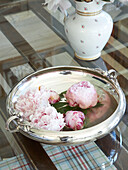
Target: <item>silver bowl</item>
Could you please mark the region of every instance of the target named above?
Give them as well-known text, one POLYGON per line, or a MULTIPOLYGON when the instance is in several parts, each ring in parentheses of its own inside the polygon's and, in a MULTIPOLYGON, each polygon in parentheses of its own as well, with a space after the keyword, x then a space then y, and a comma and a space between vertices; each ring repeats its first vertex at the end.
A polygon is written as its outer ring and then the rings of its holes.
POLYGON ((114 129, 119 123, 121 119, 125 112, 126 107, 126 103, 125 96, 123 92, 118 83, 116 74, 115 70, 104 71, 99 69, 93 69, 80 67, 68 66, 57 66, 59 67, 54 67, 43 69, 29 75, 23 79, 12 89, 7 98, 6 107, 8 112, 10 116, 6 123, 6 129, 10 131, 11 133, 15 132, 19 132, 28 137, 34 140, 41 142, 45 144, 56 145, 67 145, 82 144, 90 141, 94 141, 106 135, 114 129), (98 94, 102 95, 104 92, 108 93, 111 99, 112 103, 105 113, 105 115, 101 116, 98 120, 94 122, 89 124, 89 126, 84 129, 76 131, 50 131, 36 128, 31 126, 29 122, 23 119, 22 114, 16 111, 14 105, 20 95, 26 92, 29 88, 34 87, 38 87, 42 85, 46 87, 56 91, 56 92, 60 93, 68 89, 72 85, 77 82, 85 80, 90 82, 94 85, 98 93, 98 94), (15 128, 11 128, 11 124, 15 124, 15 128))

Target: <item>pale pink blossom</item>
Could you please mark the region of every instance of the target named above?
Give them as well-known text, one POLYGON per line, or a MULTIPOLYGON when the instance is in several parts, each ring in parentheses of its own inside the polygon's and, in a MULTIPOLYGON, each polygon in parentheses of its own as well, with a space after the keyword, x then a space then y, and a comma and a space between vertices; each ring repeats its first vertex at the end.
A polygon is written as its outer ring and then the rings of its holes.
POLYGON ((53 104, 59 101, 60 100, 59 93, 58 95, 55 91, 49 90, 49 95, 50 93, 49 99, 48 99, 50 104, 53 104))
POLYGON ((84 124, 85 116, 83 112, 77 111, 70 111, 66 112, 65 120, 67 127, 68 127, 74 130, 79 130, 83 128, 84 124))
POLYGON ((40 86, 39 89, 42 94, 43 92, 43 96, 47 96, 45 97, 48 98, 49 103, 52 104, 53 104, 59 101, 60 99, 59 94, 58 93, 54 91, 49 89, 45 89, 44 86, 40 86))
POLYGON ((44 92, 46 91, 42 92, 37 88, 34 88, 27 91, 27 92, 19 97, 15 105, 16 110, 23 112, 23 117, 27 119, 29 119, 29 117, 32 113, 33 115, 36 109, 37 110, 39 107, 43 109, 44 108, 48 106, 49 106, 49 102, 48 101, 49 97, 49 93, 44 92))
POLYGON ((82 81, 80 82, 75 84, 70 87, 67 91, 65 96, 67 100, 67 101, 71 107, 77 106, 77 104, 80 108, 84 109, 92 107, 96 105, 97 103, 98 98, 97 97, 97 93, 94 87, 90 82, 86 81, 82 81))
POLYGON ((65 125, 64 121, 63 114, 58 113, 56 109, 50 105, 58 101, 59 99, 59 95, 54 91, 44 88, 44 86, 40 86, 39 88, 34 88, 30 89, 24 94, 19 97, 15 105, 15 109, 23 113, 23 118, 24 118, 30 122, 32 126, 39 128, 50 130, 60 131, 65 125))
POLYGON ((45 0, 45 3, 42 4, 45 5, 47 4, 48 5, 48 9, 54 11, 55 13, 57 9, 60 8, 61 11, 64 12, 66 12, 64 11, 71 7, 71 2, 70 4, 69 0, 45 0))
POLYGON ((39 128, 53 131, 60 131, 65 125, 64 121, 63 114, 58 113, 56 109, 54 107, 50 106, 49 106, 45 108, 43 112, 41 109, 36 110, 36 112, 32 115, 30 117, 31 124, 35 127, 41 129, 39 128))

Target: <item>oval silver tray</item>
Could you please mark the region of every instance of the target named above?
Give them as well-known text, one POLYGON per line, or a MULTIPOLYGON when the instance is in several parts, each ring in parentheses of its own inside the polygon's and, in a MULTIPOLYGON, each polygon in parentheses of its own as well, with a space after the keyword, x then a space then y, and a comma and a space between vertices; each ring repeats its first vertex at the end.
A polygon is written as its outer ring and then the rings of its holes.
POLYGON ((24 135, 34 140, 41 142, 45 144, 56 145, 63 145, 82 144, 90 141, 94 141, 106 135, 116 127, 120 121, 125 112, 126 106, 126 102, 124 94, 120 87, 118 82, 116 78, 116 74, 115 70, 104 71, 99 69, 93 69, 80 67, 68 66, 59 66, 57 67, 53 67, 40 70, 29 75, 23 79, 12 89, 7 98, 6 107, 8 112, 10 116, 6 123, 6 129, 13 133, 18 131, 24 135), (110 96, 112 102, 108 102, 111 104, 105 113, 105 116, 101 116, 96 122, 91 123, 84 129, 76 131, 50 131, 36 128, 31 126, 29 122, 23 119, 22 114, 16 111, 14 105, 20 95, 25 93, 29 88, 34 87, 38 87, 42 85, 46 87, 56 91, 56 92, 60 93, 68 89, 73 84, 84 80, 89 81, 94 85, 99 95, 103 95, 104 92, 110 96), (15 129, 11 128, 12 121, 15 125, 15 129))

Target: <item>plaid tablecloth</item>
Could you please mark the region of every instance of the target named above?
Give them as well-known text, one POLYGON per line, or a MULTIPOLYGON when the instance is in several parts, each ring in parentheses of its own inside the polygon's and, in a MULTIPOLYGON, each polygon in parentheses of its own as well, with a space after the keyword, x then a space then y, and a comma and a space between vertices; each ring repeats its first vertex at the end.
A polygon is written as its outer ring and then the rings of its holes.
POLYGON ((23 154, 10 158, 0 161, 0 170, 30 170, 31 169, 30 164, 25 158, 23 154))
POLYGON ((113 165, 111 163, 107 157, 105 155, 94 142, 90 142, 90 143, 82 145, 74 146, 58 146, 42 145, 45 150, 55 165, 58 170, 72 170, 70 169, 77 170, 99 170, 116 170, 117 168, 113 165))

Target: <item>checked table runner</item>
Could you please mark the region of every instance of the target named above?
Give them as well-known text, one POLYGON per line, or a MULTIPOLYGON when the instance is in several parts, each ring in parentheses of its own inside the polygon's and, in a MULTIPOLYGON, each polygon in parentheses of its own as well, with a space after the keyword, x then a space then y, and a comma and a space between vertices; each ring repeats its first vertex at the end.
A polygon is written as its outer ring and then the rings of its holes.
POLYGON ((90 142, 90 143, 82 145, 72 146, 58 146, 42 145, 45 150, 57 168, 59 170, 72 170, 70 169, 77 170, 99 170, 116 170, 116 167, 113 165, 111 165, 109 160, 104 154, 98 147, 94 142, 90 142))

